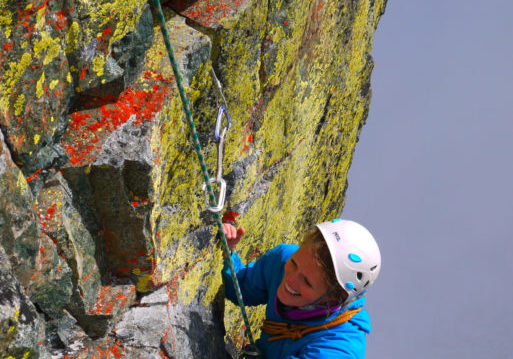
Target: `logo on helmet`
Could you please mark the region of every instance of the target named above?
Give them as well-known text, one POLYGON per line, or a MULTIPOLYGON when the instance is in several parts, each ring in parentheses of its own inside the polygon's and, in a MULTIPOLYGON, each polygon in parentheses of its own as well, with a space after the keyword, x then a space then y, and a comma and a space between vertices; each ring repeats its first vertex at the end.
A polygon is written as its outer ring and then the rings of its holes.
POLYGON ((333 234, 335 237, 338 243, 341 239, 340 237, 338 233, 339 232, 333 232, 333 234))

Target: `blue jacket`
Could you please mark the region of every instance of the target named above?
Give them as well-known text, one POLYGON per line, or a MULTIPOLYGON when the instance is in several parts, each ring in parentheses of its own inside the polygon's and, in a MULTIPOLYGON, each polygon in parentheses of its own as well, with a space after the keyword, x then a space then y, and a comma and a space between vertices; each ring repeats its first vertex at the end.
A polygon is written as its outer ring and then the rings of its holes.
MULTIPOLYGON (((287 339, 268 341, 269 335, 262 331, 261 336, 257 343, 266 359, 292 359, 296 358, 311 359, 363 359, 365 355, 365 335, 370 333, 370 319, 366 310, 362 309, 347 322, 331 328, 312 332, 297 340, 287 339)), ((282 244, 270 250, 255 262, 250 263, 246 268, 235 252, 232 256, 234 266, 240 285, 245 305, 252 306, 266 304, 266 319, 281 322, 317 325, 331 320, 344 310, 362 307, 365 300, 364 296, 352 302, 349 307, 334 313, 328 319, 301 321, 290 321, 283 318, 279 315, 275 304, 276 291, 284 276, 284 265, 291 256, 299 247, 291 244, 282 244)), ((230 271, 225 261, 223 275, 226 285, 226 297, 233 302, 238 304, 233 286, 230 271)))

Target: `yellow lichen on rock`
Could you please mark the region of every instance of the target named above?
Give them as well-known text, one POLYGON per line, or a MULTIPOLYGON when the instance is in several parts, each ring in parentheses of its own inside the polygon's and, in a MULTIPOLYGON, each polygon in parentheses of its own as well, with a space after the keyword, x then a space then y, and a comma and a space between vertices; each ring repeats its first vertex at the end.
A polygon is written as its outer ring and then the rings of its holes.
MULTIPOLYGON (((200 214, 205 210, 204 195, 201 189, 202 179, 200 167, 193 150, 188 124, 185 120, 182 104, 174 84, 172 84, 169 101, 160 112, 157 129, 157 133, 153 132, 151 144, 154 153, 158 153, 158 161, 152 172, 154 193, 158 195, 153 208, 151 218, 152 223, 160 223, 158 236, 153 232, 159 280, 165 282, 177 276, 183 277, 177 288, 178 299, 183 303, 190 304, 197 294, 199 287, 205 283, 205 276, 211 272, 207 270, 213 265, 211 247, 207 248, 208 255, 197 250, 194 244, 188 242, 188 234, 192 229, 204 226, 200 214), (173 211, 167 210, 173 207, 173 211)), ((175 79, 173 74, 160 32, 156 31, 154 45, 148 51, 146 71, 151 74, 157 72, 165 79, 175 79)), ((186 90, 197 122, 203 121, 197 119, 198 113, 194 105, 212 84, 210 78, 210 62, 201 64, 186 90)), ((173 29, 173 37, 179 37, 180 32, 190 31, 183 23, 172 18, 168 23, 173 29)), ((214 285, 206 290, 209 300, 214 297, 220 284, 220 279, 210 276, 214 285)), ((202 117, 206 116, 210 121, 214 121, 214 111, 207 106, 201 109, 202 117)), ((176 43, 177 39, 172 39, 175 43, 175 55, 180 58, 182 49, 188 48, 176 43)), ((214 168, 216 163, 214 158, 207 157, 208 168, 214 168)), ((210 145, 205 148, 206 153, 210 152, 214 146, 210 145)), ((143 82, 138 82, 138 86, 144 86, 143 82)))
POLYGON ((47 65, 55 59, 59 54, 61 50, 60 40, 56 38, 49 48, 47 53, 43 61, 43 65, 45 66, 47 65))
POLYGON ((93 70, 96 74, 99 77, 103 76, 104 72, 105 58, 100 54, 99 54, 93 58, 93 70))
POLYGON ((351 38, 351 55, 349 59, 348 69, 351 75, 347 76, 346 86, 350 93, 354 93, 354 87, 360 79, 360 74, 364 67, 367 60, 364 56, 368 50, 369 46, 372 46, 371 36, 369 36, 369 29, 372 25, 369 22, 369 0, 362 1, 355 18, 351 38), (367 42, 369 45, 365 46, 367 42))
MULTIPOLYGON (((245 134, 244 128, 251 119, 251 113, 256 100, 260 96, 261 86, 259 72, 261 66, 260 49, 260 43, 265 34, 267 13, 267 7, 252 2, 237 20, 223 21, 224 26, 229 26, 230 31, 226 31, 223 36, 219 36, 217 47, 227 47, 230 55, 223 60, 223 82, 224 92, 227 99, 231 116, 234 120, 230 133, 245 134), (241 33, 250 34, 252 41, 255 37, 259 43, 258 48, 250 47, 251 41, 242 41, 241 33)), ((244 136, 239 136, 236 140, 236 146, 226 146, 225 153, 225 159, 227 163, 233 163, 239 156, 244 144, 244 136)))
MULTIPOLYGON (((239 250, 242 259, 252 257, 255 251, 262 253, 280 243, 301 241, 300 234, 316 221, 337 217, 343 205, 347 176, 357 138, 368 111, 369 99, 367 94, 362 95, 362 89, 369 85, 372 60, 369 55, 372 44, 372 36, 384 4, 382 0, 371 7, 369 1, 361 1, 355 9, 348 9, 337 4, 328 2, 298 3, 291 4, 289 18, 294 20, 294 29, 276 25, 269 30, 269 39, 276 40, 276 53, 268 52, 261 57, 265 69, 270 75, 260 88, 267 85, 274 91, 258 122, 252 146, 262 153, 258 161, 254 162, 248 170, 248 176, 235 189, 231 199, 235 203, 246 201, 253 188, 273 178, 263 193, 239 219, 239 224, 246 228, 246 245, 242 241, 239 250)), ((229 307, 226 324, 235 335, 240 322, 240 316, 235 308, 229 307)), ((233 81, 231 73, 228 79, 233 88, 231 94, 236 97, 245 92, 239 76, 236 72, 233 81)), ((257 324, 264 312, 258 308, 250 317, 257 324)), ((240 44, 231 46, 228 64, 232 53, 239 58, 244 56, 235 50, 240 44)), ((227 153, 240 155, 240 148, 232 153, 228 147, 227 153)), ((256 70, 251 67, 243 70, 250 73, 256 70)))
POLYGON ((121 0, 111 0, 113 1, 90 2, 82 3, 88 14, 91 18, 91 26, 85 30, 86 42, 98 36, 94 29, 99 30, 104 30, 108 24, 116 24, 112 34, 109 38, 109 48, 113 42, 121 40, 126 35, 130 32, 134 31, 136 25, 142 13, 142 10, 148 1, 142 0, 127 1, 121 0))
POLYGON ((24 53, 21 57, 20 62, 10 62, 9 67, 5 72, 4 76, 5 80, 0 83, 0 92, 1 96, 0 103, 0 108, 5 111, 9 109, 9 101, 12 90, 16 83, 20 80, 24 73, 26 69, 32 62, 32 57, 30 53, 24 53))
POLYGON ((78 37, 80 29, 79 26, 78 22, 74 21, 71 24, 68 29, 66 42, 67 42, 66 52, 67 54, 71 53, 77 49, 78 37))
POLYGON ((21 171, 19 171, 18 174, 17 183, 16 185, 20 192, 21 193, 27 193, 28 189, 28 184, 26 180, 21 171))
POLYGON ((51 38, 48 32, 42 30, 41 34, 41 38, 34 43, 33 49, 34 55, 34 59, 39 59, 41 55, 44 51, 48 49, 42 64, 47 65, 57 56, 61 49, 60 42, 61 40, 58 38, 51 38))
MULTIPOLYGON (((296 61, 298 52, 305 29, 307 24, 310 7, 302 5, 303 6, 288 7, 285 12, 286 18, 277 24, 270 30, 268 35, 276 48, 274 51, 276 54, 273 60, 272 71, 268 77, 266 85, 271 86, 276 86, 283 78, 289 70, 291 65, 296 61)), ((282 3, 278 2, 276 6, 277 10, 281 10, 282 3)), ((269 55, 267 53, 264 58, 264 62, 269 55)))
POLYGON ((59 80, 56 79, 56 80, 51 81, 49 86, 50 90, 52 90, 58 85, 59 81, 59 80))
POLYGON ((21 114, 24 108, 25 100, 25 96, 26 95, 22 94, 18 96, 16 101, 15 102, 14 107, 16 117, 17 116, 21 114))
POLYGON ((0 9, 3 9, 0 13, 0 26, 3 27, 4 31, 5 38, 8 39, 10 38, 12 31, 12 13, 6 9, 6 5, 8 1, 9 0, 0 0, 0 9))
POLYGON ((45 80, 45 73, 43 72, 41 76, 37 82, 36 87, 36 97, 38 98, 42 97, 44 93, 43 89, 43 85, 45 80))

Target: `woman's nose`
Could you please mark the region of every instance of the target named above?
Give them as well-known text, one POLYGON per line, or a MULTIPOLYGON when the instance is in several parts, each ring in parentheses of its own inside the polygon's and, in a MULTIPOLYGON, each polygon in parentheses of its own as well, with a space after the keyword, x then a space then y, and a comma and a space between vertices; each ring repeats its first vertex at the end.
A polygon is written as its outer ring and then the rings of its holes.
POLYGON ((287 286, 288 285, 296 289, 298 282, 298 278, 299 276, 297 272, 292 272, 286 279, 287 286))

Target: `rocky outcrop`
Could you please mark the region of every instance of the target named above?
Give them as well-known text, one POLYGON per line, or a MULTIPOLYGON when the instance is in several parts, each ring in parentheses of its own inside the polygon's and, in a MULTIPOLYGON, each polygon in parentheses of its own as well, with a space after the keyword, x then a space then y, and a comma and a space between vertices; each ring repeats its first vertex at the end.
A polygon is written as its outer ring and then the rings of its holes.
MULTIPOLYGON (((224 303, 220 272, 222 257, 212 216, 205 208, 200 171, 175 85, 174 76, 152 6, 144 0, 118 1, 37 0, 0 3, 0 254, 2 261, 0 280, 0 342, 11 357, 59 357, 196 358, 229 357, 242 344, 240 316, 234 306, 224 303)), ((224 177, 228 183, 227 213, 247 230, 239 254, 248 261, 280 242, 295 242, 311 223, 338 215, 342 208, 351 158, 369 107, 372 38, 386 1, 367 0, 331 2, 225 0, 221 1, 162 1, 171 38, 211 175, 217 166, 217 147, 213 134, 219 105, 227 104, 232 120, 224 151, 224 177), (224 88, 221 96, 211 73, 213 68, 224 88)), ((263 312, 251 311, 251 322, 257 327, 263 312)))
POLYGON ((9 151, 0 132, 0 224, 0 232, 1 244, 12 264, 13 273, 20 283, 26 289, 31 300, 49 315, 55 315, 64 308, 71 296, 71 271, 67 263, 58 255, 56 247, 52 239, 39 230, 36 213, 34 200, 23 175, 19 168, 12 162, 9 151))

